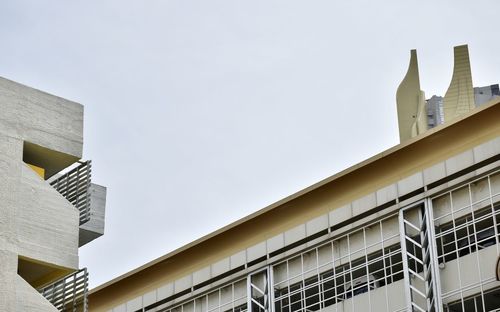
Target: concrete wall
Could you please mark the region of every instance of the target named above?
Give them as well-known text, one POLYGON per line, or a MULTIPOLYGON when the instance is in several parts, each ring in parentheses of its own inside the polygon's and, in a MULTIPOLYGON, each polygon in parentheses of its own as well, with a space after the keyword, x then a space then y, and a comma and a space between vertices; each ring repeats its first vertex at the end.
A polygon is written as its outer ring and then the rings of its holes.
POLYGON ((480 292, 482 287, 485 290, 500 286, 500 282, 496 280, 496 266, 498 259, 498 251, 499 245, 494 245, 487 248, 456 259, 447 263, 440 268, 441 291, 444 298, 442 303, 449 303, 460 299, 460 290, 464 298, 480 292))
POLYGON ((59 266, 74 269, 78 269, 78 244, 79 222, 79 211, 45 181, 40 178, 32 169, 23 163, 21 174, 20 186, 16 195, 19 199, 17 207, 17 245, 18 255, 59 266))
POLYGON ((24 279, 17 275, 16 278, 15 288, 16 288, 16 311, 31 312, 58 312, 58 310, 51 304, 39 293, 28 284, 24 279))
POLYGON ((99 185, 95 184, 91 184, 89 191, 91 195, 90 204, 90 220, 87 222, 80 226, 79 241, 79 245, 80 247, 103 235, 104 234, 105 220, 106 191, 106 187, 99 185))
POLYGON ((339 303, 332 305, 318 311, 321 312, 355 312, 378 311, 397 311, 402 310, 406 306, 404 288, 404 280, 399 281, 383 287, 372 290, 368 293, 358 295, 353 298, 345 300, 339 303))
POLYGON ((78 104, 14 82, 0 77, 0 105, 2 113, 0 116, 0 133, 7 136, 36 144, 55 151, 75 156, 79 159, 82 155, 83 139, 83 106, 78 104))
POLYGON ((8 80, 0 78, 0 177, 0 274, 0 307, 2 311, 54 311, 43 303, 44 299, 17 274, 18 257, 22 256, 49 270, 60 271, 76 269, 78 265, 78 212, 58 193, 45 181, 23 162, 27 152, 32 160, 41 162, 37 166, 44 167, 49 176, 81 157, 83 132, 83 107, 79 104, 62 99, 8 80))

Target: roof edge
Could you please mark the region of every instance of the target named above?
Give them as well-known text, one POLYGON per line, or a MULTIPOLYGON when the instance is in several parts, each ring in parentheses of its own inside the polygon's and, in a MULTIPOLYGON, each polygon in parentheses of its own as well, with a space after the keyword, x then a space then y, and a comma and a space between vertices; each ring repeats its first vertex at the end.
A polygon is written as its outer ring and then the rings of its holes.
POLYGON ((305 188, 244 217, 229 224, 215 231, 201 237, 160 257, 121 275, 90 290, 89 295, 96 293, 105 288, 121 281, 143 270, 153 266, 218 235, 274 209, 295 199, 359 169, 377 161, 378 160, 405 148, 438 132, 444 129, 452 126, 469 117, 480 113, 500 103, 500 96, 458 117, 446 124, 442 124, 406 141, 381 152, 359 163, 345 169, 310 186, 305 188))

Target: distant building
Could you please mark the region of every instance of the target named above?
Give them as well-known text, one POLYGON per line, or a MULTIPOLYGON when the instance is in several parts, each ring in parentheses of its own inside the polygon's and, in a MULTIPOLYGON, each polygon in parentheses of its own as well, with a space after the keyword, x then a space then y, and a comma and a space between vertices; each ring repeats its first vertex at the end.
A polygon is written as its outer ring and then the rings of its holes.
MULTIPOLYGON (((416 78, 416 53, 410 67, 411 71, 398 91, 401 116, 408 113, 399 125, 408 126, 400 134, 417 136, 294 194, 248 216, 104 284, 90 291, 89 300, 91 312, 195 312, 222 311, 279 312, 340 311, 344 312, 417 311, 455 312, 464 311, 498 311, 500 307, 499 257, 500 251, 500 98, 447 120, 433 131, 425 132, 417 117, 423 113, 424 98, 416 78), (418 106, 406 105, 405 100, 418 106)), ((461 93, 453 95, 456 103, 468 103, 470 94, 463 100, 461 93)), ((443 107, 441 99, 434 97, 435 107, 443 107)), ((440 108, 435 115, 442 119, 440 108)))
POLYGON ((443 101, 443 97, 434 95, 431 98, 426 101, 427 121, 428 130, 444 122, 443 101))
MULTIPOLYGON (((443 97, 434 95, 426 101, 427 121, 428 129, 434 128, 436 126, 444 123, 443 97)), ((477 107, 488 102, 492 100, 496 97, 500 97, 500 92, 498 83, 490 86, 480 87, 473 87, 474 94, 474 98, 475 106, 477 107)))
POLYGON ((495 84, 493 85, 482 87, 475 87, 474 90, 475 106, 479 106, 490 101, 496 97, 500 96, 499 84, 495 84))
POLYGON ((0 312, 55 312, 60 311, 87 312, 88 274, 86 268, 79 269, 78 248, 103 234, 106 188, 95 184, 91 183, 91 161, 81 161, 83 144, 83 106, 78 104, 5 79, 0 77, 0 312))

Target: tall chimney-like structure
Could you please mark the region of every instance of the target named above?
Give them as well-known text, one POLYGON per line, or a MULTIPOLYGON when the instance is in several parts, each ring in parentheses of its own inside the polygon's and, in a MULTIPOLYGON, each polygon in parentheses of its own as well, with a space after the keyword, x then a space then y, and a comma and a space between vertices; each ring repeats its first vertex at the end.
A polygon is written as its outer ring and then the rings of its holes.
POLYGON ((416 49, 411 51, 410 63, 406 75, 398 88, 396 96, 398 117, 400 140, 402 142, 407 140, 427 130, 427 123, 425 111, 425 94, 420 88, 418 64, 416 49))

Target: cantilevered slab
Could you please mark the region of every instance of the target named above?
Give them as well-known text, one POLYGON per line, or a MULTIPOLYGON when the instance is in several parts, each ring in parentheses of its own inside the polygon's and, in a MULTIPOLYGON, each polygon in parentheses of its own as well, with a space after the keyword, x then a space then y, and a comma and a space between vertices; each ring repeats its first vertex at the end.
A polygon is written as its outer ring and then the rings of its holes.
POLYGON ((90 192, 90 220, 80 226, 79 237, 79 245, 80 247, 90 242, 104 234, 105 221, 106 191, 106 187, 92 183, 88 191, 90 192))
POLYGON ((82 157, 83 137, 83 106, 79 104, 35 89, 0 77, 0 133, 14 137, 47 149, 72 156, 78 159, 82 157))

